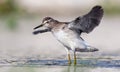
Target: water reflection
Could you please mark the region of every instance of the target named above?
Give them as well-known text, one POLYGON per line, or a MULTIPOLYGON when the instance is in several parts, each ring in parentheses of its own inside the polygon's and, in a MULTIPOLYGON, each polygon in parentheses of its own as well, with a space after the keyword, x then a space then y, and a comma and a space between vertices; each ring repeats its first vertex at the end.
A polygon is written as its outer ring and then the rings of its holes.
POLYGON ((68 66, 66 70, 67 71, 62 71, 65 72, 89 72, 89 68, 85 67, 75 66, 68 66))
POLYGON ((31 57, 33 58, 22 58, 24 59, 20 58, 22 59, 15 57, 13 58, 5 59, 1 59, 0 62, 0 72, 22 72, 20 71, 25 72, 108 72, 106 71, 111 72, 119 72, 120 70, 120 60, 118 59, 119 60, 109 59, 78 59, 77 61, 77 65, 71 64, 71 66, 68 65, 68 61, 63 59, 57 60, 59 59, 43 60, 35 58, 31 57), (4 71, 5 70, 7 71, 4 71))
POLYGON ((47 65, 43 66, 36 66, 32 65, 34 66, 20 66, 22 67, 18 66, 20 67, 13 66, 15 67, 11 66, 7 67, 8 66, 0 67, 0 72, 119 72, 120 70, 120 68, 110 67, 112 68, 101 67, 97 67, 83 66, 76 65, 75 67, 74 65, 68 66, 45 66, 47 65))
POLYGON ((115 67, 111 68, 97 67, 87 67, 83 66, 85 67, 79 66, 69 66, 64 70, 61 72, 119 72, 120 70, 119 68, 113 68, 115 67))

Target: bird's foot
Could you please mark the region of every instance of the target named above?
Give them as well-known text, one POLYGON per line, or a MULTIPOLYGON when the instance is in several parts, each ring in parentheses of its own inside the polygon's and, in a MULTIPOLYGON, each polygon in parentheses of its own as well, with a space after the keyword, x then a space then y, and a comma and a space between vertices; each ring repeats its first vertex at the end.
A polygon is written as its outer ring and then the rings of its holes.
POLYGON ((77 63, 76 53, 74 51, 74 65, 78 64, 77 63))
POLYGON ((78 64, 77 63, 76 59, 75 61, 74 59, 74 65, 78 64))
POLYGON ((70 61, 68 61, 68 65, 71 65, 73 63, 70 61))

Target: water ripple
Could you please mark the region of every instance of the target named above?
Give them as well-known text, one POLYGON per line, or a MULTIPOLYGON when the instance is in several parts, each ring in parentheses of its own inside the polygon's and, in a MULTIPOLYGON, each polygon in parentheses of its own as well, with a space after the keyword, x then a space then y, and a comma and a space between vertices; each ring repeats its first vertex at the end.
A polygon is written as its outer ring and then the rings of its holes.
MULTIPOLYGON (((66 60, 60 59, 62 60, 56 59, 47 60, 33 59, 18 59, 14 60, 16 59, 12 60, 8 60, 5 59, 1 60, 0 61, 0 66, 68 66, 68 61, 66 60)), ((93 59, 78 59, 77 61, 77 65, 80 66, 87 66, 87 67, 89 66, 92 67, 90 66, 95 67, 120 67, 120 60, 107 60, 93 59)), ((73 60, 72 61, 73 63, 73 60)))

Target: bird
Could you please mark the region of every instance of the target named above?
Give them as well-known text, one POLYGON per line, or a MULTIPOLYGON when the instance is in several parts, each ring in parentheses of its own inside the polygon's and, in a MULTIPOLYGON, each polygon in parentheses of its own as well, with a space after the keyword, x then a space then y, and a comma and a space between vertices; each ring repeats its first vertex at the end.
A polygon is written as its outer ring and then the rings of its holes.
POLYGON ((99 51, 99 49, 89 45, 81 36, 82 33, 86 33, 87 34, 93 31, 95 27, 99 26, 100 23, 103 16, 104 11, 103 10, 102 6, 98 5, 95 6, 86 14, 82 16, 79 16, 73 20, 69 22, 61 22, 57 20, 52 18, 53 17, 47 17, 43 18, 42 23, 36 27, 34 29, 33 34, 36 35, 40 33, 42 33, 51 32, 56 39, 65 47, 68 57, 68 63, 69 65, 72 64, 70 53, 70 51, 72 51, 74 55, 74 65, 78 64, 77 63, 76 52, 94 52, 99 51), (38 29, 42 27, 43 27, 45 28, 43 29, 38 29))

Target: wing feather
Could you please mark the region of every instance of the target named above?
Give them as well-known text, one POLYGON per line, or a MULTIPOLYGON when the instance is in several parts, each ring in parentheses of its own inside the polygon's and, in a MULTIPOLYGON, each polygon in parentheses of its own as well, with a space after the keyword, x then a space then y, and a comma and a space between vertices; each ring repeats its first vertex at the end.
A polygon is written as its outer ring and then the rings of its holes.
POLYGON ((101 6, 97 6, 93 7, 91 11, 87 14, 81 17, 76 18, 75 20, 71 22, 69 27, 72 29, 82 30, 82 32, 90 33, 96 26, 98 26, 103 16, 103 10, 101 6))

